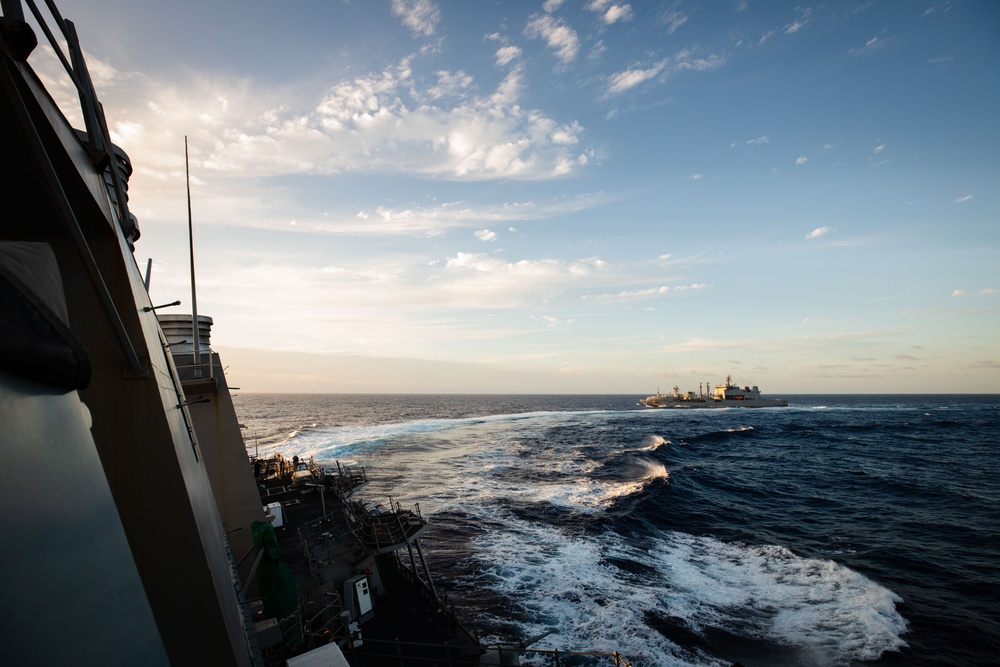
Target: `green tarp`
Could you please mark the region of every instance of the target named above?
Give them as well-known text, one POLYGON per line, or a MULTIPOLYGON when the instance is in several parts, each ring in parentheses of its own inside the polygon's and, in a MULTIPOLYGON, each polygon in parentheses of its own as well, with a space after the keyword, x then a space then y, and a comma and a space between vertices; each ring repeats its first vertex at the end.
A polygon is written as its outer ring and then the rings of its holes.
POLYGON ((272 524, 264 521, 254 521, 251 525, 255 557, 263 551, 256 573, 258 589, 263 600, 265 615, 278 619, 284 641, 295 647, 303 641, 301 625, 297 612, 299 608, 296 582, 287 565, 282 561, 280 548, 272 524))

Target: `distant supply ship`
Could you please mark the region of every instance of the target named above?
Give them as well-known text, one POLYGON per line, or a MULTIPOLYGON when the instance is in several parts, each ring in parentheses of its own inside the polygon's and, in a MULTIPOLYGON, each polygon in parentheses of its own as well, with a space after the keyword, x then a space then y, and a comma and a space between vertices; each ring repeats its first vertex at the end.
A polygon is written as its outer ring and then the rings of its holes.
POLYGON ((656 394, 640 400, 639 403, 650 408, 678 408, 683 409, 736 407, 740 408, 781 407, 789 405, 786 400, 778 398, 762 398, 758 386, 740 388, 732 383, 732 377, 728 375, 725 384, 715 385, 713 393, 709 395, 707 389, 709 385, 705 382, 705 391, 703 391, 700 384, 698 392, 690 391, 685 394, 681 394, 678 387, 674 386, 672 394, 663 395, 658 390, 656 394))

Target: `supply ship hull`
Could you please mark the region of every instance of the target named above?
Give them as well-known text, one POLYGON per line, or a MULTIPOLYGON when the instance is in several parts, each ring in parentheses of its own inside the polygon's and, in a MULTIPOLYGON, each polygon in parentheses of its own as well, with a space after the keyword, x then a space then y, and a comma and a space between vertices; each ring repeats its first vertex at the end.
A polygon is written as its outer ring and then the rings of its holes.
POLYGON ((757 385, 741 387, 732 384, 731 376, 727 376, 726 383, 715 385, 712 394, 707 393, 708 383, 704 383, 707 391, 703 392, 700 385, 697 393, 690 391, 685 394, 681 394, 678 387, 673 387, 673 393, 664 395, 659 392, 640 400, 640 404, 650 408, 698 409, 703 408, 742 408, 783 407, 789 404, 782 398, 763 398, 757 385))

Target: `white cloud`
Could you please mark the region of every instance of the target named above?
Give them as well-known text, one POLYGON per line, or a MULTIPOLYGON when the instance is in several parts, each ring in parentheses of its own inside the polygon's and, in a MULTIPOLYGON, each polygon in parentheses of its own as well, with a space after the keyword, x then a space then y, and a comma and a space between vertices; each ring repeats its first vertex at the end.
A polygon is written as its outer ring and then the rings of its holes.
POLYGON ((696 174, 692 174, 689 178, 689 180, 702 180, 703 178, 703 174, 699 173, 694 173, 696 174))
POLYGON ((795 9, 800 13, 800 18, 785 26, 784 30, 785 34, 792 34, 796 33, 804 27, 811 17, 813 10, 810 8, 805 8, 799 7, 795 9))
POLYGON ((884 143, 879 140, 873 149, 873 154, 879 154, 885 151, 887 147, 884 143))
MULTIPOLYGON (((467 228, 482 225, 484 221, 501 224, 522 221, 542 220, 588 209, 599 204, 603 199, 598 195, 584 195, 573 199, 546 204, 519 202, 476 206, 458 201, 427 207, 420 206, 395 208, 383 206, 357 212, 353 218, 315 221, 300 226, 302 231, 341 233, 399 234, 424 236, 455 228, 467 228)), ((517 232, 514 227, 510 226, 508 231, 517 232)))
POLYGON ((599 275, 608 269, 607 262, 594 258, 569 262, 554 259, 507 261, 499 257, 483 253, 459 253, 446 259, 443 281, 435 281, 433 290, 446 292, 434 298, 444 302, 478 308, 502 308, 531 303, 540 303, 571 288, 575 289, 597 280, 599 275))
POLYGON ((453 73, 448 71, 442 70, 437 73, 438 79, 437 85, 428 88, 425 94, 428 99, 439 100, 443 98, 462 98, 466 96, 473 84, 473 77, 461 70, 453 73))
POLYGON ((725 64, 725 58, 714 54, 704 58, 695 57, 692 50, 687 49, 678 53, 673 60, 673 69, 678 71, 683 70, 692 70, 701 72, 713 70, 725 64))
POLYGON ((953 291, 951 296, 967 296, 975 294, 984 296, 989 295, 1000 294, 1000 289, 992 288, 984 288, 974 292, 969 290, 959 289, 953 291))
POLYGON ((831 231, 830 227, 826 226, 821 226, 810 231, 806 236, 807 239, 817 238, 825 235, 831 231))
POLYGON ((630 21, 633 17, 631 6, 627 3, 624 4, 614 5, 608 8, 602 18, 606 24, 610 25, 620 21, 630 21))
MULTIPOLYGON (((745 145, 754 145, 769 144, 769 136, 762 136, 754 139, 749 140, 745 141, 745 145)), ((730 145, 731 148, 735 148, 737 146, 742 144, 735 142, 730 145)))
POLYGON ((109 119, 112 131, 121 139, 128 138, 127 149, 140 145, 155 158, 142 164, 157 179, 168 180, 179 167, 176 145, 191 134, 192 164, 206 178, 212 173, 253 178, 283 174, 326 174, 344 171, 357 171, 435 175, 464 180, 501 178, 538 179, 571 172, 582 167, 578 145, 584 128, 575 121, 560 123, 542 111, 520 106, 521 74, 515 67, 492 92, 477 93, 474 78, 464 71, 439 71, 435 83, 421 89, 407 59, 394 67, 335 83, 310 104, 308 97, 289 105, 290 91, 252 87, 246 80, 192 80, 171 84, 149 78, 138 84, 146 88, 132 94, 150 100, 146 106, 132 109, 122 123, 109 119))
POLYGON ((487 242, 493 241, 497 239, 497 234, 491 230, 487 229, 480 229, 482 230, 477 230, 474 234, 476 238, 482 241, 487 242))
POLYGON ((674 32, 688 21, 688 17, 677 11, 669 11, 661 17, 661 22, 667 25, 667 34, 671 36, 674 32))
POLYGON ((392 0, 392 14, 402 19, 404 25, 416 35, 427 37, 433 35, 441 18, 441 12, 431 0, 392 0))
POLYGON ((583 300, 632 300, 662 295, 667 293, 670 289, 668 286, 655 287, 635 290, 623 290, 616 293, 608 293, 586 294, 580 297, 583 300))
POLYGON ((412 31, 416 36, 432 36, 440 19, 440 12, 437 6, 429 0, 392 0, 392 13, 396 16, 400 17, 404 25, 412 31))
POLYGON ((543 10, 547 13, 552 13, 556 11, 561 7, 565 0, 545 0, 543 4, 543 10))
POLYGON ((591 0, 585 7, 587 10, 600 13, 602 21, 607 25, 611 25, 619 21, 629 21, 633 16, 631 7, 629 3, 616 3, 612 0, 591 0))
POLYGON ((563 63, 568 63, 575 59, 579 51, 579 39, 575 31, 560 20, 548 15, 534 16, 528 23, 525 29, 525 34, 529 37, 534 38, 541 37, 546 41, 549 47, 555 50, 557 58, 563 63))
POLYGON ((955 203, 959 204, 964 203, 972 199, 974 195, 965 195, 958 197, 955 201, 955 203))
POLYGON ((804 156, 799 156, 794 162, 798 165, 803 165, 807 163, 808 162, 808 158, 804 156))
POLYGON ((507 65, 521 55, 522 51, 519 47, 512 45, 507 45, 502 47, 495 52, 495 61, 498 66, 503 66, 507 65))
POLYGON ((614 95, 619 94, 658 76, 664 70, 667 60, 663 60, 646 69, 630 69, 615 74, 610 77, 607 92, 608 95, 614 95))
POLYGON ((849 49, 848 54, 855 57, 868 55, 883 48, 888 42, 890 40, 880 39, 877 35, 868 40, 863 47, 857 47, 849 49))

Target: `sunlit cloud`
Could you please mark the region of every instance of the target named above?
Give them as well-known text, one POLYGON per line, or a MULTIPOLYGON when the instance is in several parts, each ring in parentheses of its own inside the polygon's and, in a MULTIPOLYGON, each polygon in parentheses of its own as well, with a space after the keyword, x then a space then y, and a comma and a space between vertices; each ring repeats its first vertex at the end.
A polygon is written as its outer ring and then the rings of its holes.
POLYGON ((715 339, 692 337, 684 341, 666 345, 661 348, 661 352, 672 353, 709 351, 714 352, 731 349, 746 351, 752 350, 789 352, 794 351, 810 351, 856 347, 884 341, 899 336, 897 331, 873 330, 871 331, 843 332, 804 336, 789 336, 777 338, 749 338, 715 339))
POLYGON ((606 94, 613 95, 619 94, 658 76, 665 68, 667 61, 663 60, 646 69, 638 68, 626 70, 610 76, 606 94))
POLYGON ((445 98, 453 98, 460 99, 465 97, 472 87, 474 80, 472 76, 461 70, 454 72, 443 70, 437 73, 438 80, 437 84, 426 89, 420 98, 435 100, 441 100, 445 98))
POLYGON ((816 228, 805 235, 807 239, 817 238, 823 236, 827 234, 831 231, 830 227, 826 226, 823 226, 816 228))
POLYGON ((606 25, 611 25, 619 21, 630 21, 633 17, 630 3, 617 3, 612 0, 590 0, 584 8, 601 14, 601 19, 606 25))
POLYGON ((191 134, 191 170, 204 179, 214 174, 254 178, 291 174, 331 174, 340 172, 405 173, 468 180, 500 178, 542 179, 574 172, 586 164, 589 156, 577 148, 584 128, 576 121, 560 122, 539 110, 525 108, 520 104, 521 73, 514 69, 492 91, 477 95, 474 78, 464 71, 438 71, 434 83, 421 89, 413 76, 409 59, 384 70, 338 82, 310 101, 311 91, 301 91, 302 100, 289 105, 289 91, 256 88, 247 81, 202 78, 173 85, 150 77, 134 85, 145 88, 146 106, 134 108, 121 122, 109 118, 111 133, 129 150, 136 148, 153 157, 144 161, 145 178, 170 179, 182 168, 183 135, 191 134))
POLYGON ((666 286, 655 287, 633 290, 625 290, 615 293, 606 293, 586 294, 580 297, 583 300, 630 300, 663 295, 669 292, 670 287, 666 286))
POLYGON ((425 235, 430 232, 440 232, 448 229, 477 227, 488 221, 492 223, 505 223, 543 220, 589 209, 601 203, 604 197, 598 195, 583 195, 571 199, 548 203, 526 202, 516 202, 482 205, 473 205, 459 201, 426 206, 397 207, 381 206, 357 212, 354 216, 330 220, 312 221, 299 225, 299 231, 315 231, 335 233, 400 234, 412 234, 425 235))
POLYGON ((495 60, 498 66, 505 66, 520 56, 522 51, 518 46, 508 45, 497 50, 495 54, 495 60))
POLYGON ((429 0, 392 0, 391 10, 394 15, 400 18, 405 26, 418 36, 432 36, 440 20, 440 12, 437 6, 429 0))
POLYGON ((955 201, 955 203, 959 204, 964 203, 972 199, 974 195, 965 195, 958 197, 955 201))
POLYGON ((508 261, 500 257, 483 253, 470 253, 460 252, 446 259, 444 266, 445 271, 433 284, 433 290, 447 293, 436 296, 445 303, 478 309, 491 308, 506 308, 532 303, 540 303, 571 288, 576 289, 598 279, 609 268, 606 262, 596 258, 571 261, 552 259, 508 261))
POLYGON ((579 39, 575 31, 561 20, 546 14, 533 16, 525 28, 525 35, 531 38, 543 38, 549 47, 555 51, 557 59, 562 63, 569 63, 575 59, 579 51, 579 39))
POLYGON ((800 156, 795 160, 795 164, 799 165, 803 165, 807 163, 808 162, 808 158, 804 156, 800 156))
POLYGON ((704 58, 695 56, 695 52, 689 49, 679 52, 672 60, 672 64, 671 68, 676 71, 689 70, 704 72, 716 69, 724 65, 726 61, 724 57, 716 54, 712 54, 704 58))
POLYGON ((666 74, 670 72, 677 72, 689 70, 703 72, 721 67, 725 62, 724 57, 713 54, 703 58, 695 56, 691 50, 683 50, 670 59, 662 59, 647 67, 635 66, 611 75, 607 80, 606 96, 612 96, 622 93, 648 81, 665 78, 666 74))
POLYGON ((474 232, 475 237, 481 241, 488 242, 496 240, 497 236, 496 232, 488 229, 484 229, 474 232))

